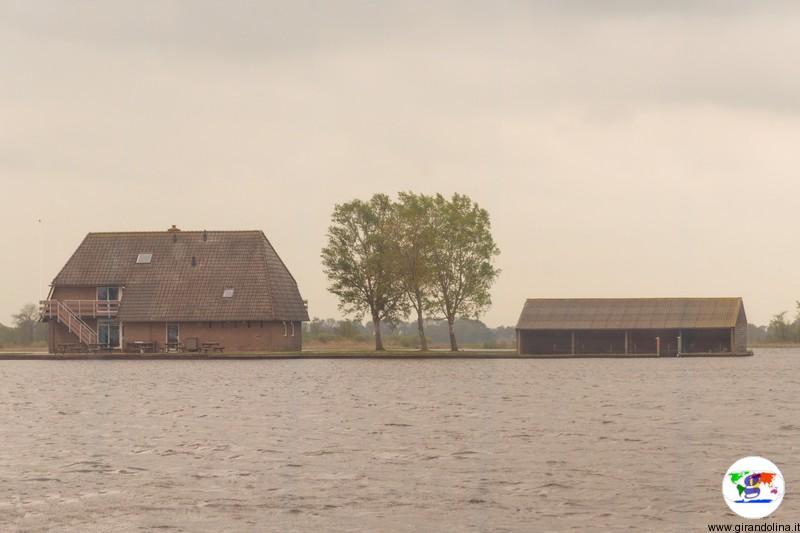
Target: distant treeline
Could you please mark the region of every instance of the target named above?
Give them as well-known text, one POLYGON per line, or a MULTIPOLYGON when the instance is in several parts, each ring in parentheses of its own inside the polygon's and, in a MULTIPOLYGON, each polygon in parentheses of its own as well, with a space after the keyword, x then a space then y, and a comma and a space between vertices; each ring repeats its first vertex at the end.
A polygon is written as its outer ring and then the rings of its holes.
POLYGON ((12 316, 14 325, 10 327, 0 324, 0 348, 27 346, 46 343, 47 339, 47 326, 39 321, 38 310, 34 304, 27 304, 16 314, 12 316))
MULTIPOLYGON (((374 326, 372 322, 363 323, 357 320, 314 319, 305 324, 304 342, 314 344, 370 344, 374 338, 374 326)), ((479 320, 457 319, 454 323, 454 329, 462 345, 467 347, 491 349, 498 348, 515 348, 515 331, 513 327, 490 328, 479 320)), ((420 349, 420 341, 416 322, 410 321, 393 324, 381 323, 381 331, 383 338, 387 345, 398 348, 420 349)), ((449 327, 446 320, 427 320, 425 324, 426 340, 431 347, 450 347, 449 327)))
POLYGON ((796 306, 794 319, 790 320, 786 318, 788 311, 784 311, 773 316, 768 326, 759 326, 752 324, 748 324, 748 341, 752 344, 800 344, 800 301, 796 301, 796 306))

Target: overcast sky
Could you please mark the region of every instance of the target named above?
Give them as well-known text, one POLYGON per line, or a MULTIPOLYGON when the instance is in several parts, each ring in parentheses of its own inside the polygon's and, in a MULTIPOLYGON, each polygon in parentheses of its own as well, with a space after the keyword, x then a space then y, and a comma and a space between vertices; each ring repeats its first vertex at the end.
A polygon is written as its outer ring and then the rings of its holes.
POLYGON ((515 323, 525 297, 743 296, 750 320, 764 324, 775 311, 792 310, 800 294, 800 245, 797 238, 800 191, 800 3, 715 1, 381 2, 48 2, 0 0, 0 221, 4 234, 0 270, 0 322, 8 323, 14 310, 45 295, 47 285, 89 231, 188 229, 263 229, 294 275, 314 317, 339 317, 336 299, 328 293, 319 257, 333 204, 379 192, 464 192, 490 211, 502 270, 485 321, 491 326, 515 323))

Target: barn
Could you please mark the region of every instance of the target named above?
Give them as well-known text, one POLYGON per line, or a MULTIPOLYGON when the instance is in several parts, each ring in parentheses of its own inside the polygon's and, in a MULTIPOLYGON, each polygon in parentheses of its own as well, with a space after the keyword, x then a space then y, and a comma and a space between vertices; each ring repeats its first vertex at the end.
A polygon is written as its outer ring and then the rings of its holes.
POLYGON ((538 356, 672 356, 695 355, 749 355, 747 348, 747 319, 741 297, 726 298, 625 298, 603 299, 528 299, 525 303, 516 327, 517 350, 519 354, 538 356))

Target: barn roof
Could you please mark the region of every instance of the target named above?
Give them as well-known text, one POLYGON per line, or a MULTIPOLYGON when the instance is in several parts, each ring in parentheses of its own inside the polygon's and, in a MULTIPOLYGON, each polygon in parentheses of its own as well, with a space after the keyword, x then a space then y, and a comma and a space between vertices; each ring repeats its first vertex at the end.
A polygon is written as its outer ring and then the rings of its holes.
POLYGON ((119 286, 124 288, 118 315, 122 321, 165 321, 308 320, 308 314, 294 279, 262 231, 173 231, 158 232, 89 233, 52 283, 54 287, 77 286, 119 286), (225 289, 233 289, 232 295, 222 297, 225 289), (149 259, 143 254, 153 254, 149 259))
POLYGON ((737 297, 730 298, 631 298, 609 299, 527 299, 517 325, 517 329, 530 330, 579 329, 663 329, 694 328, 725 328, 734 327, 740 312, 743 308, 742 298, 737 297))

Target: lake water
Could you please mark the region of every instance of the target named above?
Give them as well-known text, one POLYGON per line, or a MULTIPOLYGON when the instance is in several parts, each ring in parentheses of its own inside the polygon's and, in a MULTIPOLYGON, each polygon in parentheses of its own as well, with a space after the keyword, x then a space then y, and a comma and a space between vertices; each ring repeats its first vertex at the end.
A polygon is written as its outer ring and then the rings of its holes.
POLYGON ((0 361, 0 530, 125 531, 461 531, 586 531, 590 525, 602 530, 707 531, 706 523, 743 522, 728 511, 719 489, 727 467, 741 456, 757 454, 769 458, 782 469, 789 492, 782 506, 767 520, 787 523, 800 519, 800 500, 793 495, 800 484, 800 350, 760 350, 751 358, 508 360, 82 361, 0 361))

